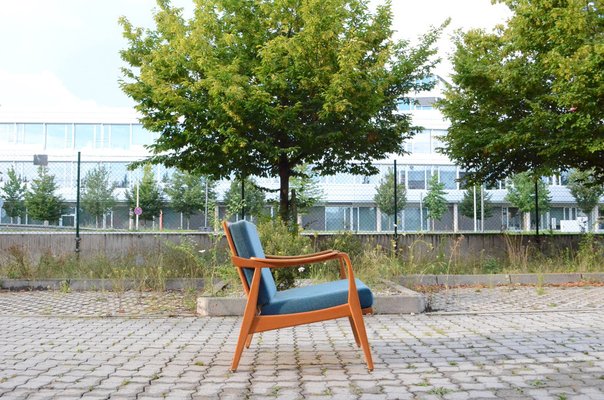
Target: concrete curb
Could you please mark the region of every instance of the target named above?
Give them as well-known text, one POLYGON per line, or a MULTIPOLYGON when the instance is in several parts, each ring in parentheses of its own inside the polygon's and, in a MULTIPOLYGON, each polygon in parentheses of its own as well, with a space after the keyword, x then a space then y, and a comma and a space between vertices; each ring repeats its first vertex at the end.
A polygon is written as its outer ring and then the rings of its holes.
POLYGON ((559 284, 579 282, 583 281, 588 282, 604 282, 604 273, 548 273, 544 274, 487 274, 465 275, 410 275, 399 277, 398 281, 401 285, 412 288, 419 286, 434 286, 438 285, 451 286, 459 286, 486 285, 491 286, 521 284, 533 285, 544 284, 559 284))
MULTIPOLYGON (((86 291, 103 290, 112 291, 115 285, 115 281, 110 279, 59 279, 37 280, 0 279, 0 289, 11 290, 60 290, 64 287, 68 287, 72 291, 86 291)), ((178 278, 176 279, 166 279, 165 286, 166 290, 202 289, 204 288, 204 279, 199 279, 178 278)), ((126 279, 120 282, 120 290, 134 290, 137 286, 137 281, 130 279, 126 279)))

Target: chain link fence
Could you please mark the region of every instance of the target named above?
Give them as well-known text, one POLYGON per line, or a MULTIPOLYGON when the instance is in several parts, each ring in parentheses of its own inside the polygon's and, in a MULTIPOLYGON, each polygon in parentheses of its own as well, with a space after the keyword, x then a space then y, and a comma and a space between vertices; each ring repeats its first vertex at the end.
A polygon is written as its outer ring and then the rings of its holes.
MULTIPOLYGON (((313 178, 297 191, 302 192, 306 190, 314 196, 311 207, 303 207, 298 210, 298 221, 306 230, 334 232, 340 231, 393 233, 395 229, 399 232, 463 232, 548 231, 575 232, 596 231, 604 229, 601 222, 604 209, 601 198, 592 210, 582 210, 568 188, 567 174, 542 178, 543 184, 540 195, 548 199, 539 206, 538 217, 535 208, 535 191, 525 191, 524 198, 515 202, 510 199, 511 180, 500 181, 495 184, 462 187, 464 172, 454 165, 382 162, 378 164, 379 174, 370 176, 343 174, 313 178)), ((56 194, 62 198, 65 205, 64 212, 55 225, 72 229, 76 225, 77 160, 48 161, 45 166, 34 165, 31 161, 0 161, 0 195, 6 197, 2 190, 10 180, 8 172, 12 169, 30 191, 40 168, 47 168, 57 186, 56 194)), ((97 219, 81 206, 80 224, 83 228, 106 229, 136 229, 136 214, 127 201, 127 195, 142 180, 142 169, 128 170, 129 161, 102 162, 109 173, 109 183, 115 187, 113 193, 118 203, 109 212, 97 219)), ((216 184, 216 202, 212 202, 206 197, 205 211, 188 216, 173 210, 169 196, 164 193, 164 205, 159 214, 149 219, 139 220, 139 229, 175 229, 212 230, 212 220, 224 218, 237 219, 240 215, 229 211, 224 199, 233 182, 223 181, 216 184)), ((266 189, 264 213, 273 216, 277 215, 276 190, 279 186, 277 179, 255 179, 256 186, 266 189)), ((27 211, 11 217, 5 199, 0 199, 2 203, 0 224, 42 225, 46 222, 32 219, 27 211)), ((153 165, 153 173, 160 190, 165 190, 175 170, 153 165)), ((84 158, 80 165, 81 180, 101 164, 84 158)))

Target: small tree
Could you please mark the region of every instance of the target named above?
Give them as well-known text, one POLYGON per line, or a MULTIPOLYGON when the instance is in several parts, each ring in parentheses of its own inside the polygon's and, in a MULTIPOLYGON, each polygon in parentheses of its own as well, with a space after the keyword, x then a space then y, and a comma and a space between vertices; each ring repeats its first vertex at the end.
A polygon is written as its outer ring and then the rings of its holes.
MULTIPOLYGON (((322 188, 318 185, 315 177, 309 165, 305 164, 294 168, 294 175, 290 178, 290 182, 289 186, 295 195, 295 198, 290 198, 290 202, 297 215, 298 214, 304 214, 312 207, 321 201, 322 201, 324 194, 322 188)), ((295 216, 292 215, 295 223, 295 216)))
POLYGON ((104 217, 116 204, 116 199, 113 193, 117 185, 116 183, 110 183, 110 173, 104 165, 99 166, 87 172, 83 180, 82 205, 83 210, 95 217, 95 227, 99 227, 99 219, 104 217))
POLYGON ((602 195, 604 195, 604 185, 596 182, 592 170, 582 171, 578 170, 574 170, 569 174, 568 188, 575 199, 579 208, 589 217, 590 221, 592 220, 591 213, 598 203, 602 195))
POLYGON ((396 212, 400 213, 404 208, 406 204, 406 189, 403 183, 399 183, 397 186, 397 199, 395 204, 394 196, 395 190, 394 192, 395 175, 393 169, 389 168, 385 176, 380 180, 380 184, 376 189, 376 193, 374 196, 374 201, 381 211, 388 216, 392 217, 396 212))
POLYGON ((475 185, 473 188, 465 191, 462 200, 459 204, 459 212, 465 217, 473 219, 474 217, 474 191, 476 190, 477 199, 476 202, 476 218, 481 220, 483 215, 484 215, 485 220, 493 215, 494 208, 491 199, 491 194, 483 191, 483 200, 480 199, 480 191, 475 185), (481 209, 484 204, 484 213, 481 209))
MULTIPOLYGON (((138 186, 139 207, 141 207, 143 211, 140 217, 143 221, 153 220, 153 218, 159 214, 164 205, 164 202, 161 190, 156 181, 151 164, 145 164, 143 168, 143 176, 138 186)), ((130 208, 136 207, 137 191, 136 184, 130 191, 126 193, 127 198, 130 208)))
POLYGON ((14 218, 20 217, 24 215, 26 209, 24 200, 26 189, 26 185, 22 178, 16 172, 12 166, 7 171, 8 179, 2 187, 2 199, 4 200, 3 207, 7 214, 11 219, 12 224, 14 218))
POLYGON ((436 220, 440 220, 448 210, 447 202, 445 196, 446 192, 444 190, 444 183, 438 182, 438 175, 433 175, 429 181, 428 192, 424 200, 424 205, 428 212, 428 216, 432 222, 432 230, 434 230, 435 222, 436 220))
MULTIPOLYGON (((511 205, 518 208, 520 212, 527 213, 534 212, 536 207, 535 204, 535 179, 537 182, 538 202, 539 212, 545 212, 549 210, 551 205, 551 200, 549 194, 549 190, 546 184, 539 177, 535 177, 526 172, 516 174, 512 177, 510 186, 508 186, 508 192, 505 198, 511 205)), ((529 221, 525 221, 526 226, 530 226, 529 221)))
MULTIPOLYGON (((215 203, 216 194, 215 193, 215 183, 204 176, 188 172, 177 170, 173 175, 165 191, 170 198, 170 205, 176 211, 183 214, 187 221, 187 229, 190 229, 190 218, 191 216, 205 211, 206 205, 215 203), (206 188, 207 190, 207 198, 206 195, 206 188)), ((209 205, 208 210, 213 209, 209 205)))
POLYGON ((38 169, 38 177, 33 179, 29 189, 25 194, 25 204, 27 208, 27 212, 30 217, 35 220, 53 222, 57 222, 63 213, 65 208, 63 198, 55 193, 58 187, 55 181, 54 175, 49 174, 47 167, 41 166, 38 169))
POLYGON ((265 194, 256 184, 252 178, 246 178, 244 181, 244 199, 242 202, 241 193, 241 179, 236 179, 232 181, 229 190, 225 193, 224 202, 227 207, 227 211, 229 215, 239 215, 244 207, 245 207, 245 214, 255 217, 262 215, 266 203, 265 200, 265 194))

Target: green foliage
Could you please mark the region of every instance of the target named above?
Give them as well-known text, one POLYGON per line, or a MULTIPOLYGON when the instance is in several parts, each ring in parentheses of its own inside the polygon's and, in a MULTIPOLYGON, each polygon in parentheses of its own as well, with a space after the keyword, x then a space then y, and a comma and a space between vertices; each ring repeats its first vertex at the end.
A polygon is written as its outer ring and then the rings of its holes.
POLYGON ((140 217, 143 221, 149 221, 154 219, 154 217, 158 216, 164 205, 163 197, 160 189, 156 181, 154 172, 151 164, 145 164, 143 167, 143 175, 141 181, 130 190, 126 194, 129 206, 132 210, 137 205, 137 186, 138 188, 139 207, 141 207, 143 211, 140 217))
POLYGON ((111 210, 116 203, 116 199, 113 193, 117 185, 116 183, 110 183, 110 174, 104 165, 99 166, 87 172, 83 180, 83 190, 81 200, 82 208, 91 215, 95 217, 96 228, 99 224, 99 220, 111 210))
POLYGON ((484 218, 486 219, 492 216, 494 211, 494 207, 491 200, 491 194, 483 190, 483 199, 480 198, 481 194, 480 188, 475 186, 471 189, 465 190, 462 200, 459 204, 459 210, 460 214, 468 218, 474 218, 474 189, 476 192, 476 217, 479 221, 482 217, 482 207, 484 203, 484 218))
POLYGON ((266 204, 264 192, 258 187, 252 178, 246 178, 244 185, 244 198, 242 201, 241 192, 241 180, 237 179, 232 181, 228 191, 224 194, 224 202, 227 206, 227 213, 230 215, 236 215, 241 214, 242 209, 245 208, 245 216, 252 216, 257 218, 265 213, 264 208, 266 204))
POLYGON ((314 172, 321 174, 344 172, 368 175, 377 171, 372 161, 392 152, 402 154, 402 144, 414 132, 409 114, 396 112, 398 103, 410 101, 407 94, 432 87, 435 81, 428 79, 436 62, 434 45, 442 29, 433 29, 420 38, 418 47, 411 47, 406 40, 393 40, 391 5, 389 1, 370 12, 367 0, 243 1, 197 0, 193 19, 185 20, 180 9, 171 6, 169 0, 160 0, 155 15, 155 29, 149 30, 134 27, 125 17, 120 20, 128 46, 120 55, 129 67, 123 69, 122 90, 135 101, 145 128, 162 135, 149 147, 153 154, 148 161, 199 173, 217 180, 231 176, 280 177, 280 215, 286 221, 289 213, 289 180, 296 166, 310 163, 314 172))
POLYGON ((33 179, 28 191, 25 194, 25 204, 27 208, 28 215, 34 220, 43 221, 48 221, 52 223, 57 223, 64 211, 65 207, 63 198, 55 193, 58 188, 54 175, 49 174, 47 167, 41 166, 38 169, 38 177, 33 179))
POLYGON ((438 175, 433 175, 430 180, 428 186, 428 192, 424 200, 424 205, 428 212, 428 216, 432 221, 432 228, 434 231, 434 222, 441 219, 447 211, 448 209, 447 201, 445 197, 444 183, 438 181, 438 175))
POLYGON ((216 200, 215 183, 206 177, 189 172, 177 170, 173 175, 165 190, 170 198, 170 206, 177 212, 184 214, 187 219, 187 229, 190 217, 195 214, 205 212, 206 204, 208 207, 208 214, 212 213, 216 200), (207 190, 207 205, 206 202, 206 188, 207 190))
POLYGON ((376 193, 373 200, 382 212, 389 216, 393 216, 398 210, 399 214, 404 208, 406 204, 406 189, 403 183, 398 183, 397 188, 397 200, 395 205, 394 194, 395 194, 394 189, 395 177, 393 169, 389 168, 387 173, 381 180, 379 185, 376 189, 376 193))
POLYGON ((543 180, 536 178, 528 173, 520 173, 513 176, 511 180, 511 185, 508 186, 508 192, 505 198, 512 206, 516 207, 522 212, 535 212, 535 179, 537 179, 538 203, 540 213, 548 211, 551 205, 551 200, 549 194, 549 189, 543 180))
POLYGON ((602 13, 604 6, 601 1, 498 0, 511 8, 513 15, 506 25, 496 28, 491 34, 481 30, 459 33, 455 39, 456 50, 452 58, 454 70, 452 77, 453 83, 446 92, 440 108, 452 124, 444 138, 446 154, 468 172, 468 177, 476 183, 498 180, 522 171, 531 171, 537 175, 549 175, 560 168, 594 169, 594 173, 600 180, 604 180, 604 125, 604 76, 601 72, 604 60, 602 13))
POLYGON ((2 208, 6 211, 6 213, 11 219, 23 216, 25 212, 25 205, 24 198, 26 190, 26 186, 22 178, 16 174, 16 172, 12 166, 8 169, 7 174, 8 178, 1 189, 1 197, 4 201, 2 208))
POLYGON ((582 212, 588 216, 598 203, 601 196, 604 195, 604 185, 595 181, 593 171, 584 171, 574 170, 569 174, 568 187, 582 212))
POLYGON ((295 191, 295 206, 298 213, 303 214, 307 212, 312 207, 321 201, 322 201, 324 193, 318 184, 316 178, 311 171, 310 166, 305 164, 294 168, 294 174, 290 179, 290 188, 295 191))
MULTIPOLYGON (((258 230, 260 238, 262 242, 265 254, 276 255, 299 255, 311 253, 313 249, 311 243, 310 238, 300 234, 301 230, 293 230, 279 219, 264 221, 258 225, 258 230)), ((289 268, 283 268, 273 269, 272 272, 279 289, 286 289, 295 286, 295 279, 301 275, 303 271, 298 269, 300 267, 293 267, 289 268)))

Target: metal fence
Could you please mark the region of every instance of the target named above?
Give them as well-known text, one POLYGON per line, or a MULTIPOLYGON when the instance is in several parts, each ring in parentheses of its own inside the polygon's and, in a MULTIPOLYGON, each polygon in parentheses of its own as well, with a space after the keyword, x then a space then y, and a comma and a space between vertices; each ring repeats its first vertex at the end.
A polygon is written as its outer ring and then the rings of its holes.
MULTIPOLYGON (((537 219, 534 207, 525 212, 509 200, 510 181, 506 180, 490 185, 462 187, 464 171, 450 164, 400 162, 378 162, 379 174, 370 176, 343 174, 315 178, 311 184, 316 202, 312 207, 299 210, 298 222, 307 230, 335 232, 340 231, 370 232, 450 232, 549 231, 578 232, 602 230, 604 226, 600 223, 602 212, 598 206, 586 213, 581 210, 568 188, 565 174, 542 178, 549 204, 541 206, 537 219), (432 188, 435 182, 441 188, 438 195, 432 188), (394 201, 395 192, 398 201, 394 201)), ((59 226, 74 228, 76 222, 77 164, 75 160, 50 161, 44 166, 35 165, 30 161, 0 161, 0 196, 8 180, 8 170, 13 169, 28 188, 38 175, 38 168, 46 168, 58 186, 56 193, 65 200, 66 210, 58 222, 59 226)), ((126 194, 142 179, 142 169, 128 171, 128 161, 103 162, 110 174, 110 182, 116 185, 114 193, 118 201, 117 205, 100 220, 83 211, 80 215, 81 227, 115 229, 134 229, 136 217, 126 201, 126 194)), ((209 205, 208 212, 197 213, 189 218, 171 209, 169 197, 164 194, 165 205, 160 214, 149 220, 139 222, 139 229, 178 229, 211 230, 213 217, 239 219, 237 214, 228 212, 223 200, 231 185, 228 180, 216 183, 217 205, 209 205)), ((31 218, 27 212, 11 218, 2 206, 0 223, 28 225, 45 224, 31 218)), ((165 188, 175 170, 154 166, 154 175, 160 188, 165 188)), ((277 209, 274 191, 266 191, 265 214, 276 215, 277 209)), ((100 163, 90 160, 83 160, 80 166, 82 179, 100 163)), ((257 186, 273 190, 279 187, 276 179, 255 179, 257 186)), ((528 194, 528 202, 534 201, 534 194, 528 194)))

